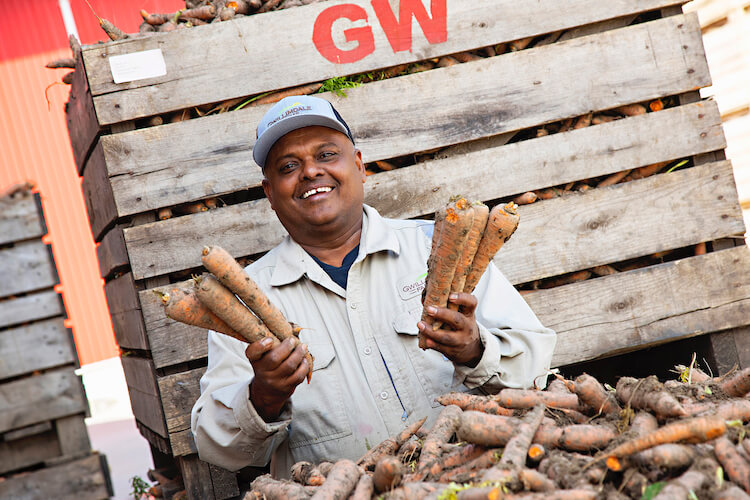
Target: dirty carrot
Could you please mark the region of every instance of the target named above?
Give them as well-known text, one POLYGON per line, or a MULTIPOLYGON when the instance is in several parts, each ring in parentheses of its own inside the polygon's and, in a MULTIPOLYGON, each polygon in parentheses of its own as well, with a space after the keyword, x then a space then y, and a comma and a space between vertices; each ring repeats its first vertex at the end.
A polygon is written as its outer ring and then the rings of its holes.
POLYGON ((141 8, 140 14, 146 23, 150 25, 156 26, 164 24, 170 20, 170 14, 163 14, 149 13, 145 10, 141 8))
POLYGON ((290 481, 273 479, 269 474, 263 474, 251 482, 251 490, 259 494, 261 498, 275 498, 286 499, 309 498, 309 495, 303 485, 290 481))
POLYGON ((622 377, 618 380, 616 388, 617 398, 624 404, 640 409, 651 409, 659 418, 676 417, 684 416, 687 414, 680 404, 663 386, 654 375, 641 379, 637 379, 630 377, 622 377))
POLYGON ((540 404, 535 407, 528 413, 523 418, 514 435, 509 441, 505 447, 502 458, 498 464, 500 467, 504 467, 520 468, 525 462, 526 457, 534 436, 541 424, 544 414, 545 406, 540 404))
POLYGON ((320 486, 325 481, 325 477, 316 466, 309 462, 305 461, 301 461, 294 464, 291 468, 291 478, 300 484, 314 486, 320 486))
POLYGON ((529 448, 527 455, 529 460, 534 463, 538 463, 547 455, 546 450, 544 446, 538 443, 533 443, 529 448))
POLYGON ((397 167, 393 164, 389 162, 382 160, 377 160, 379 161, 375 161, 376 166, 381 170, 386 171, 390 171, 396 169, 397 167))
POLYGON ((498 402, 488 397, 460 392, 453 392, 439 396, 436 400, 444 406, 455 405, 459 407, 463 410, 469 410, 480 411, 491 414, 500 415, 505 415, 509 416, 513 415, 513 411, 500 405, 498 402))
POLYGON ((190 9, 186 9, 179 12, 178 19, 189 18, 194 18, 203 20, 208 21, 212 20, 216 15, 216 9, 213 5, 209 4, 203 6, 190 9))
POLYGON ((532 42, 535 37, 531 36, 510 42, 510 47, 511 51, 517 51, 525 49, 532 42))
POLYGON ((468 444, 442 456, 429 467, 429 473, 433 478, 437 478, 446 470, 457 467, 473 460, 484 453, 486 449, 480 445, 468 444))
POLYGON ((324 483, 320 486, 312 497, 313 500, 342 500, 348 498, 357 485, 360 475, 360 469, 352 460, 342 459, 336 462, 328 474, 324 483))
POLYGON ((382 457, 395 454, 403 443, 407 441, 412 435, 416 433, 426 420, 426 416, 408 426, 396 436, 384 440, 372 448, 362 457, 358 461, 356 464, 367 470, 374 466, 382 457))
POLYGON ((540 492, 553 491, 556 487, 554 482, 545 475, 534 469, 523 468, 518 471, 518 478, 521 482, 525 490, 540 492))
POLYGON ((750 463, 741 456, 729 439, 724 436, 714 441, 714 451, 716 456, 727 475, 733 482, 740 486, 748 493, 750 493, 750 463))
POLYGON ((659 111, 663 109, 664 109, 664 103, 660 100, 662 99, 657 99, 655 100, 650 102, 649 104, 649 108, 652 112, 659 111))
POLYGON ((573 424, 561 427, 544 423, 541 424, 534 437, 534 442, 541 444, 547 449, 558 448, 573 451, 589 451, 595 449, 602 449, 608 445, 617 435, 616 431, 612 427, 605 425, 581 424, 573 424))
POLYGON ((535 192, 529 191, 514 197, 512 201, 518 205, 525 205, 533 203, 537 200, 537 196, 535 192))
MULTIPOLYGON (((460 257, 458 261, 451 286, 451 293, 456 293, 463 292, 466 280, 470 272, 473 261, 486 226, 489 215, 489 208, 482 203, 476 203, 470 208, 473 212, 472 219, 472 223, 462 249, 460 257)), ((452 310, 458 310, 458 305, 451 303, 447 306, 452 310)))
POLYGON ((425 439, 421 451, 417 469, 418 472, 425 470, 435 462, 440 455, 441 451, 441 445, 448 442, 455 433, 461 421, 462 411, 460 408, 454 405, 450 405, 443 408, 425 439))
POLYGON ((281 0, 266 0, 264 4, 257 11, 258 14, 267 12, 273 9, 278 6, 281 2, 281 0))
POLYGON ((75 68, 76 60, 72 58, 63 58, 57 59, 49 62, 44 66, 47 68, 53 69, 64 68, 75 68))
POLYGON ((614 109, 614 111, 618 112, 626 116, 636 116, 644 114, 647 112, 645 107, 640 104, 630 104, 628 105, 624 105, 614 109))
POLYGON ((471 272, 467 278, 464 290, 465 293, 472 293, 484 272, 487 268, 490 262, 503 245, 513 234, 518 226, 519 218, 517 211, 517 206, 512 202, 503 206, 497 205, 490 212, 487 224, 472 264, 471 272))
POLYGON ((278 340, 268 329, 259 318, 252 314, 229 289, 225 287, 214 277, 210 275, 204 275, 195 280, 195 292, 198 299, 207 307, 230 326, 234 330, 244 337, 246 342, 250 343, 258 341, 266 337, 272 338, 278 344, 278 340))
POLYGON ((594 411, 598 413, 610 414, 619 412, 621 409, 614 396, 608 393, 597 379, 587 374, 582 374, 574 380, 574 389, 580 401, 594 411))
POLYGON ((372 477, 375 490, 379 493, 383 493, 391 490, 400 484, 404 472, 402 462, 397 458, 392 456, 388 456, 380 459, 377 463, 372 477))
POLYGON ((359 480, 351 497, 350 496, 350 500, 371 500, 374 492, 374 487, 373 478, 368 474, 361 474, 359 480))
POLYGON ((161 220, 166 220, 172 218, 173 214, 171 208, 167 207, 163 207, 165 208, 160 208, 158 211, 158 219, 161 220))
POLYGON ((465 464, 452 469, 443 473, 439 480, 442 482, 467 482, 473 472, 481 471, 497 463, 500 459, 502 455, 502 450, 498 449, 490 449, 465 464))
POLYGON ((592 122, 593 115, 592 113, 588 113, 588 114, 580 116, 576 121, 573 127, 573 129, 577 129, 584 128, 590 126, 592 122))
POLYGON ((713 480, 700 470, 696 470, 690 469, 678 477, 668 482, 666 486, 654 497, 654 500, 675 500, 689 498, 690 492, 700 491, 703 485, 713 480))
POLYGON ((631 173, 631 170, 623 170, 625 171, 618 172, 607 177, 598 184, 597 187, 605 187, 613 185, 618 183, 621 181, 631 173))
POLYGON ((558 393, 525 389, 519 389, 507 388, 502 390, 493 398, 506 408, 520 409, 531 408, 541 403, 553 408, 566 408, 576 410, 580 408, 579 398, 576 394, 568 393, 558 393))
POLYGON ((717 385, 728 395, 734 397, 741 397, 746 395, 750 390, 750 368, 746 368, 726 378, 717 385))
POLYGON ((228 325, 208 308, 198 300, 193 290, 188 290, 177 288, 173 288, 167 293, 159 293, 162 303, 165 307, 165 313, 167 317, 179 322, 219 332, 244 342, 248 341, 228 325))
POLYGON ((687 445, 674 443, 666 443, 642 451, 633 455, 632 458, 633 462, 643 467, 655 467, 672 470, 684 469, 688 467, 692 464, 695 457, 695 453, 693 447, 687 445))

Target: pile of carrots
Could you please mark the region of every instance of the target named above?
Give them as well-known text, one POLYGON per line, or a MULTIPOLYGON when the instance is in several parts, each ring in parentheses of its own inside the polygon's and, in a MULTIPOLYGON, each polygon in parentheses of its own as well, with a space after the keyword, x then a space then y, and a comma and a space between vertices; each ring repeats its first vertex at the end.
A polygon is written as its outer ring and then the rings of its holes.
MULTIPOLYGON (((254 343, 267 337, 272 339, 275 346, 289 338, 296 338, 301 328, 287 321, 282 312, 272 304, 266 295, 247 274, 239 263, 223 248, 216 246, 203 248, 202 255, 202 263, 209 272, 193 279, 194 286, 190 288, 173 288, 167 293, 158 292, 165 308, 165 313, 169 318, 187 324, 216 331, 247 343, 254 343)), ((309 367, 308 378, 309 383, 313 369, 313 360, 308 351, 307 358, 309 367)))
MULTIPOLYGON (((502 206, 498 205, 491 210, 481 202, 471 203, 463 197, 456 197, 436 212, 431 253, 428 263, 428 270, 423 301, 424 311, 428 306, 457 308, 452 304, 448 304, 449 294, 458 292, 472 293, 482 275, 492 259, 502 246, 511 236, 518 226, 519 218, 514 202, 502 206)), ((430 318, 423 312, 422 321, 429 322, 430 318)), ((424 348, 424 338, 420 335, 420 347, 424 348)), ((439 323, 432 323, 433 328, 439 328, 439 323)))
POLYGON ((653 376, 642 379, 622 377, 615 388, 606 387, 594 377, 584 374, 571 381, 558 376, 543 390, 504 389, 492 397, 450 392, 437 400, 445 406, 432 426, 425 429, 424 418, 406 427, 401 433, 378 444, 356 462, 349 460, 311 464, 303 461, 292 466, 292 480, 276 480, 267 475, 257 477, 247 498, 282 499, 292 498, 361 499, 585 499, 750 499, 750 443, 745 426, 750 420, 750 368, 713 378, 695 368, 679 367, 681 379, 662 383, 653 376))

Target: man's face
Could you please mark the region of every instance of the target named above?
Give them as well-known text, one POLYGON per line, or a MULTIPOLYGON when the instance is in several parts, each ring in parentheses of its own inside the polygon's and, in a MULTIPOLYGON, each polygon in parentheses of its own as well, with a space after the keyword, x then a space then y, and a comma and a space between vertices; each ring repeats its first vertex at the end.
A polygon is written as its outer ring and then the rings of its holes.
POLYGON ((347 229, 362 217, 363 189, 365 171, 360 152, 356 150, 346 135, 327 127, 311 126, 290 132, 275 143, 267 156, 263 185, 264 191, 279 219, 294 239, 314 235, 316 231, 334 232, 347 229))

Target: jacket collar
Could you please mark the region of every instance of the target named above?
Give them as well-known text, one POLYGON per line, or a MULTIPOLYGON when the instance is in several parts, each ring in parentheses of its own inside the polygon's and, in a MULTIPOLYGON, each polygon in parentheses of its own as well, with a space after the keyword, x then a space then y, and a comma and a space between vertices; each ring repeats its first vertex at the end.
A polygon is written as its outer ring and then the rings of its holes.
MULTIPOLYGON (((292 283, 306 274, 314 281, 320 281, 321 277, 325 273, 306 251, 288 235, 287 235, 275 250, 277 261, 270 282, 270 286, 281 286, 292 283)), ((362 234, 360 240, 360 249, 355 264, 363 259, 368 255, 383 251, 389 251, 398 255, 400 251, 400 245, 395 232, 375 209, 365 204, 364 209, 362 234)))

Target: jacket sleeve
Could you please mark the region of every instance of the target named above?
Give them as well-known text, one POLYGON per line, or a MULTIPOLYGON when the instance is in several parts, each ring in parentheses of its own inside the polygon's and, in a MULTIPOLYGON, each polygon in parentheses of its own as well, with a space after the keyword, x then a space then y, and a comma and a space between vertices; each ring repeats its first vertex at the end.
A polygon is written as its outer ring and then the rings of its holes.
POLYGON ((274 450, 287 438, 290 415, 288 408, 283 409, 279 422, 266 423, 257 413, 249 399, 249 386, 253 376, 253 370, 244 353, 247 344, 216 332, 208 331, 208 366, 200 381, 201 394, 191 411, 191 427, 200 459, 232 471, 248 466, 264 466, 268 464, 274 450))
POLYGON ((543 388, 546 384, 546 375, 549 370, 556 339, 555 331, 543 326, 534 313, 518 292, 493 263, 492 262, 477 285, 474 294, 478 300, 478 306, 475 314, 484 348, 483 356, 476 367, 456 366, 455 373, 460 382, 470 389, 479 388, 488 393, 495 393, 504 387, 525 388, 536 386, 543 388))

